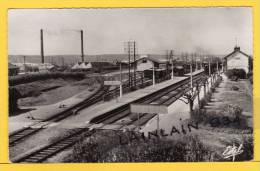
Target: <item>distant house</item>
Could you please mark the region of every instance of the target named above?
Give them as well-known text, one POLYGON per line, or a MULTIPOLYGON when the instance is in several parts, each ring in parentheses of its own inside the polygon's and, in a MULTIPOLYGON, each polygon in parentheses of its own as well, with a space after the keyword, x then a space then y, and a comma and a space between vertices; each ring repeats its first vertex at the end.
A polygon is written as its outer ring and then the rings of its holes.
POLYGON ((49 63, 14 63, 18 68, 19 66, 19 69, 21 73, 28 72, 46 72, 50 70, 54 67, 54 65, 49 63))
POLYGON ((137 71, 142 71, 150 69, 154 67, 157 68, 164 68, 165 70, 166 66, 166 65, 168 61, 165 59, 154 56, 148 55, 144 55, 140 57, 137 61, 137 71))
MULTIPOLYGON (((137 71, 142 71, 150 69, 154 67, 156 68, 165 69, 167 68, 167 63, 170 68, 172 63, 171 59, 169 60, 166 59, 166 56, 162 55, 142 55, 137 61, 137 71)), ((179 67, 177 68, 184 67, 181 65, 183 65, 181 61, 180 60, 176 60, 178 59, 177 56, 174 56, 174 62, 173 60, 174 67, 179 67)))
POLYGON ((252 71, 252 57, 241 51, 239 46, 238 48, 237 45, 234 49, 234 51, 226 56, 224 58, 225 71, 232 69, 242 69, 247 73, 251 71, 252 71))
POLYGON ((18 75, 19 71, 19 67, 10 63, 8 63, 8 74, 9 76, 13 76, 18 75))

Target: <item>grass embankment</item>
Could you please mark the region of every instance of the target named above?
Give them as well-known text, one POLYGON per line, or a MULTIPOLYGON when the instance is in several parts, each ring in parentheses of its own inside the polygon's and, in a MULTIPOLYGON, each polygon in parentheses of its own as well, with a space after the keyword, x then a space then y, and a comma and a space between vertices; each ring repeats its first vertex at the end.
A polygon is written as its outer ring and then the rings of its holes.
MULTIPOLYGON (((205 144, 211 149, 221 149, 217 147, 226 147, 234 144, 238 147, 241 143, 243 146, 243 153, 237 156, 236 157, 236 161, 244 161, 253 159, 253 138, 252 127, 248 123, 248 116, 244 115, 242 110, 252 107, 245 96, 250 96, 246 90, 242 89, 244 82, 239 83, 235 82, 235 85, 233 81, 228 81, 220 86, 222 79, 219 77, 212 87, 210 92, 201 100, 201 104, 200 108, 197 107, 191 114, 191 120, 195 122, 199 123, 200 130, 204 130, 203 134, 199 135, 202 140, 206 137, 211 137, 216 140, 212 143, 206 141, 205 144), (220 101, 215 102, 211 100, 213 96, 219 98, 220 101), (241 93, 245 93, 244 97, 241 97, 241 93), (216 90, 220 90, 219 92, 216 90), (204 108, 207 106, 208 108, 204 108)), ((218 154, 216 160, 219 161, 225 161, 221 153, 218 154)))
POLYGON ((100 86, 101 81, 101 77, 90 77, 92 78, 87 77, 82 73, 54 73, 50 74, 46 72, 40 81, 41 74, 37 74, 37 76, 31 74, 32 78, 28 75, 25 77, 19 77, 15 82, 13 79, 13 82, 19 83, 23 82, 25 84, 18 84, 14 86, 10 86, 9 91, 9 110, 11 115, 15 115, 24 111, 20 110, 18 106, 37 106, 53 104, 68 98, 83 91, 87 91, 91 92, 100 86), (20 79, 24 78, 24 80, 20 79))

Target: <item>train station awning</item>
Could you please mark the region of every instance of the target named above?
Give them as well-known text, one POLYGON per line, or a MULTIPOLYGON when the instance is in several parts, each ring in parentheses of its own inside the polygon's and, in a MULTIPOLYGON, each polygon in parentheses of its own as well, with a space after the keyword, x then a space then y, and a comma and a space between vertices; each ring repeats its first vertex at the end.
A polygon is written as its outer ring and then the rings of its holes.
POLYGON ((134 104, 130 104, 130 111, 133 113, 145 113, 152 114, 157 113, 164 114, 168 114, 168 107, 167 105, 159 104, 138 104, 132 103, 134 104))

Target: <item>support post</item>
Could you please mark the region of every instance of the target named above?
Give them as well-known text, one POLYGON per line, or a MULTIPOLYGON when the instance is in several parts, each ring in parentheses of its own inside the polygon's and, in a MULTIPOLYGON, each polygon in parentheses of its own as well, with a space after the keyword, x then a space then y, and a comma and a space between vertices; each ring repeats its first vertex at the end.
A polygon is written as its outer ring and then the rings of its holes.
POLYGON ((134 52, 134 85, 136 88, 136 42, 135 41, 133 42, 134 46, 133 44, 134 48, 133 46, 134 50, 133 48, 134 52))
POLYGON ((173 69, 173 65, 172 63, 172 68, 171 77, 172 81, 174 78, 174 73, 173 69))
POLYGON ((193 77, 192 68, 192 64, 190 64, 190 81, 191 87, 191 91, 193 91, 193 77))
POLYGON ((122 82, 120 85, 120 99, 122 97, 123 93, 122 82))
POLYGON ((212 59, 210 59, 208 65, 209 63, 209 69, 208 67, 209 71, 209 75, 211 78, 211 61, 210 60, 212 59))
POLYGON ((199 110, 200 108, 200 92, 199 85, 196 86, 197 91, 198 95, 197 93, 198 102, 199 110))
POLYGON ((157 135, 159 135, 160 128, 159 125, 160 120, 159 117, 159 112, 157 115, 157 135))
POLYGON ((140 72, 142 73, 141 76, 142 88, 144 87, 143 83, 144 85, 144 72, 140 72))
POLYGON ((171 56, 171 78, 173 81, 174 76, 173 65, 173 52, 172 49, 170 54, 171 56))
POLYGON ((120 98, 122 97, 123 93, 122 80, 122 65, 121 64, 122 64, 120 60, 120 98))
POLYGON ((196 63, 196 70, 195 68, 196 72, 198 70, 198 66, 197 59, 195 57, 196 63))
POLYGON ((153 86, 155 86, 155 67, 153 65, 153 86))
POLYGON ((203 86, 204 88, 204 96, 206 96, 207 92, 206 88, 206 84, 205 82, 203 86))
POLYGON ((219 76, 219 68, 218 59, 217 62, 217 73, 219 76))
POLYGON ((131 73, 130 68, 131 70, 130 65, 130 42, 127 42, 128 50, 128 59, 129 73, 129 89, 131 86, 131 73))
POLYGON ((137 113, 138 121, 138 130, 140 130, 140 113, 137 113))

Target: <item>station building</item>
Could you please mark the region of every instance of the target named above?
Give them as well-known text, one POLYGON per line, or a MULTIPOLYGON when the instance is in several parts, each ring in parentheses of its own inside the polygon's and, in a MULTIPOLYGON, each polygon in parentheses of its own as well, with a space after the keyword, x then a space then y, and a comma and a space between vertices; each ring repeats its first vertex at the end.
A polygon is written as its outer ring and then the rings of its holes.
POLYGON ((232 69, 243 69, 246 73, 246 74, 252 71, 252 57, 248 55, 240 50, 240 47, 236 46, 235 45, 234 51, 226 56, 224 58, 224 70, 226 71, 232 69))

